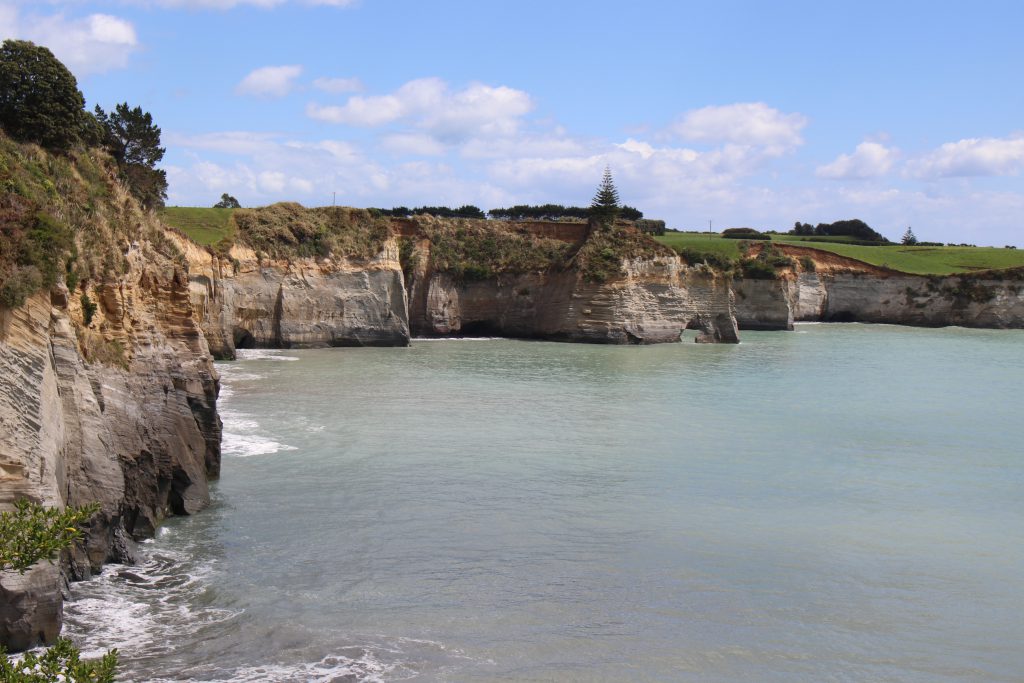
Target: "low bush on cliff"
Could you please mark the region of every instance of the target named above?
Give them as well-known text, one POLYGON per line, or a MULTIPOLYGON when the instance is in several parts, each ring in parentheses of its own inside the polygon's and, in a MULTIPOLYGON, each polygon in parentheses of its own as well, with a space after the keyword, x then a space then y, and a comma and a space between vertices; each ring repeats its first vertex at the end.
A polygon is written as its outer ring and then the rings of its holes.
POLYGON ((433 270, 449 273, 457 279, 465 281, 484 280, 500 274, 516 274, 541 271, 561 265, 569 252, 571 245, 557 240, 538 237, 512 229, 505 223, 463 219, 443 220, 421 218, 417 220, 419 231, 431 241, 430 258, 433 270))
MULTIPOLYGON (((161 245, 157 228, 117 181, 117 171, 112 159, 104 151, 81 149, 54 156, 36 145, 16 142, 0 133, 0 304, 11 307, 21 305, 26 297, 63 279, 72 287, 92 280, 97 281, 123 274, 127 265, 125 255, 130 244, 143 237, 161 245)), ((172 248, 164 243, 161 253, 174 258, 172 248)))
MULTIPOLYGON (((8 570, 23 573, 35 563, 44 560, 52 561, 61 550, 67 548, 82 537, 81 526, 100 509, 98 504, 61 510, 50 508, 23 499, 15 502, 15 510, 0 512, 0 571, 8 570)), ((0 681, 11 683, 110 683, 114 678, 118 652, 114 649, 98 660, 81 661, 79 650, 68 640, 60 638, 54 646, 42 652, 27 652, 19 658, 11 658, 0 644, 0 681)))
POLYGON ((607 229, 593 230, 577 253, 574 258, 575 266, 585 279, 592 282, 602 283, 622 275, 622 262, 626 259, 664 255, 673 255, 673 251, 663 246, 649 237, 637 231, 621 225, 615 225, 607 229))
POLYGON ((391 222, 385 217, 374 215, 368 210, 345 207, 306 208, 295 202, 284 202, 265 207, 234 210, 233 218, 238 230, 237 239, 256 250, 277 258, 325 257, 332 255, 361 259, 371 258, 379 254, 391 232, 391 222))

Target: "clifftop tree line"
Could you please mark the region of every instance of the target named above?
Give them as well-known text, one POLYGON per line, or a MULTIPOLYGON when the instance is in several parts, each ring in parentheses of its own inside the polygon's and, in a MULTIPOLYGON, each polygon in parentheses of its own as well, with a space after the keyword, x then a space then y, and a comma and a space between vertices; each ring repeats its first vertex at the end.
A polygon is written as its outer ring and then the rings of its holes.
POLYGON ((161 129, 154 124, 151 114, 126 103, 118 104, 109 114, 98 106, 90 113, 84 109, 85 101, 74 76, 47 48, 28 41, 6 40, 0 48, 0 127, 14 140, 37 144, 54 153, 65 154, 77 147, 103 146, 117 162, 120 177, 145 208, 160 208, 167 196, 166 172, 156 168, 166 150, 160 146, 161 129))

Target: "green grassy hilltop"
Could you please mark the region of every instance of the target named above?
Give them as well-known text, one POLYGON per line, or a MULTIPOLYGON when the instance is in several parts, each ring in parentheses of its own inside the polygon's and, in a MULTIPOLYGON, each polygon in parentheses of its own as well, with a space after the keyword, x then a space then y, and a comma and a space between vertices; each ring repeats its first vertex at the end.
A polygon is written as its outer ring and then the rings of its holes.
MULTIPOLYGON (((946 275, 987 270, 999 270, 1024 267, 1024 250, 993 247, 923 246, 888 245, 880 246, 865 246, 847 243, 851 240, 844 237, 818 238, 788 235, 771 235, 773 243, 812 248, 830 252, 869 264, 917 275, 946 275)), ((688 250, 734 259, 740 258, 739 240, 723 238, 720 234, 698 233, 668 233, 655 239, 683 254, 688 250)))

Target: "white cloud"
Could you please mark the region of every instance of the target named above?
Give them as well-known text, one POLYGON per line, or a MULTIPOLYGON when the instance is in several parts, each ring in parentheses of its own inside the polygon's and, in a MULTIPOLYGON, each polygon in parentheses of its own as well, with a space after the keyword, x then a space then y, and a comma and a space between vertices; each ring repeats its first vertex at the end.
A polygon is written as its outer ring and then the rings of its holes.
POLYGON ((0 36, 26 39, 47 47, 73 72, 79 76, 106 71, 126 66, 131 55, 139 46, 137 35, 132 23, 119 17, 105 14, 92 14, 85 17, 69 19, 63 12, 47 16, 37 15, 19 16, 18 8, 13 5, 2 5, 0 9, 0 36))
POLYGON ((213 151, 236 155, 252 155, 267 151, 276 147, 278 135, 271 133, 236 131, 225 131, 195 135, 185 135, 172 132, 165 134, 165 143, 170 147, 177 147, 213 151))
POLYGON ((438 156, 444 154, 446 148, 432 136, 419 133, 396 133, 382 138, 382 145, 384 149, 397 154, 408 154, 426 156, 438 156))
POLYGON ((518 130, 521 118, 533 108, 532 101, 527 93, 504 86, 494 87, 482 84, 474 84, 453 93, 444 81, 438 78, 424 78, 408 82, 391 94, 375 96, 353 96, 342 106, 322 106, 311 102, 307 107, 307 116, 322 121, 360 127, 377 127, 398 122, 410 123, 447 142, 456 142, 476 136, 510 135, 518 130))
POLYGON ((312 85, 318 89, 333 94, 340 94, 352 92, 358 92, 363 90, 363 83, 357 78, 332 78, 322 77, 314 80, 312 85))
POLYGON ((294 82, 301 74, 303 70, 300 65, 283 65, 281 66, 270 66, 258 68, 249 73, 235 88, 236 93, 246 95, 269 97, 284 97, 296 87, 294 82))
POLYGON ((802 144, 801 130, 809 123, 806 117, 798 113, 786 114, 761 102, 755 102, 718 106, 711 106, 689 111, 671 126, 671 131, 683 139, 694 141, 716 143, 730 143, 768 147, 779 153, 802 144))
POLYGON ((832 162, 817 168, 816 175, 822 178, 843 180, 850 179, 864 179, 876 177, 886 174, 892 168, 896 155, 895 151, 877 142, 863 142, 857 146, 853 154, 842 154, 832 162))
POLYGON ((1024 135, 1016 135, 1006 138, 972 138, 944 144, 932 152, 907 164, 907 173, 910 177, 927 178, 977 176, 995 176, 1018 175, 1024 168, 1024 135))

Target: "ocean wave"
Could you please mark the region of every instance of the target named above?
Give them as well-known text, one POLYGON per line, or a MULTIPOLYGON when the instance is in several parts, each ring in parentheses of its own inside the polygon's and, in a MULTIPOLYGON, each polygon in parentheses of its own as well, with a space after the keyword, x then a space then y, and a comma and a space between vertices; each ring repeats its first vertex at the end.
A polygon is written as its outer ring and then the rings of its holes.
POLYGON ((157 656, 173 652, 180 639, 183 624, 187 624, 190 631, 236 619, 242 612, 203 604, 202 597, 207 588, 206 579, 213 570, 213 561, 186 568, 180 556, 164 552, 151 551, 146 561, 139 566, 107 565, 100 574, 89 581, 73 585, 72 599, 65 604, 65 631, 81 648, 83 657, 91 658, 101 656, 112 646, 129 653, 134 658, 157 656))
POLYGON ((283 355, 284 351, 273 349, 241 349, 236 351, 236 359, 247 361, 258 360, 281 361, 298 361, 299 357, 283 355))
POLYGON ((509 339, 502 337, 496 337, 492 336, 488 337, 471 337, 449 336, 447 337, 415 337, 410 341, 417 342, 433 342, 456 341, 504 341, 509 339))
MULTIPOLYGON (((225 419, 225 430, 222 434, 221 454, 229 456, 240 457, 249 457, 259 455, 267 455, 285 451, 297 450, 296 447, 281 443, 268 437, 250 433, 244 434, 227 431, 229 423, 225 419)), ((246 424, 251 424, 258 426, 254 421, 242 421, 246 424)), ((240 425, 231 425, 231 428, 237 429, 240 425)))

